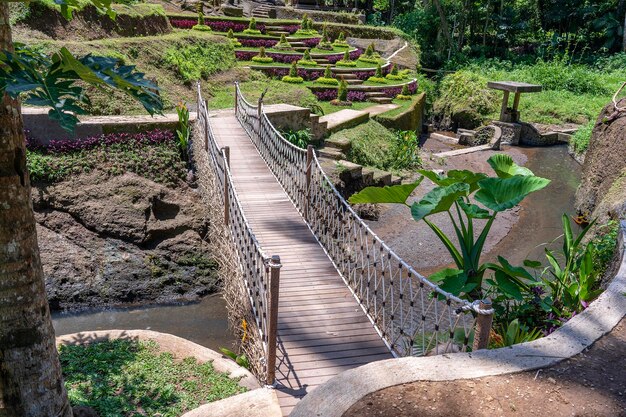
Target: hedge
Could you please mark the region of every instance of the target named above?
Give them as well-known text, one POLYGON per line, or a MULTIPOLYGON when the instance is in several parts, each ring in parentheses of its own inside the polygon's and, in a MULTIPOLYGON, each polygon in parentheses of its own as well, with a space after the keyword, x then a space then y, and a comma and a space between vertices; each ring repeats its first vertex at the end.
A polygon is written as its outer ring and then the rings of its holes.
MULTIPOLYGON (((255 18, 256 22, 272 26, 290 25, 299 25, 302 20, 286 19, 271 19, 255 18)), ((251 18, 243 17, 213 16, 205 16, 205 22, 218 21, 241 23, 245 24, 247 28, 251 18)), ((170 19, 192 19, 197 21, 197 14, 182 14, 168 13, 167 16, 170 19)))
POLYGON ((275 7, 278 17, 286 19, 300 19, 300 21, 305 13, 308 17, 316 21, 325 21, 330 23, 347 24, 357 25, 362 23, 362 15, 358 15, 351 13, 346 13, 326 11, 307 10, 301 9, 296 9, 284 7, 275 7))

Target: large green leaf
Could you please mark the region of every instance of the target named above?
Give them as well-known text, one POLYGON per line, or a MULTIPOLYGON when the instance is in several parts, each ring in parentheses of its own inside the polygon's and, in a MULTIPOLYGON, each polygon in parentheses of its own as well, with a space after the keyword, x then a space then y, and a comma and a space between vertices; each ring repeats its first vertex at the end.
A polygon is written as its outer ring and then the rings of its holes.
POLYGON ((517 283, 513 280, 505 273, 501 271, 496 271, 495 276, 496 281, 498 289, 509 298, 512 298, 519 301, 523 300, 523 296, 517 283))
POLYGON ((518 175, 507 178, 487 178, 479 181, 480 190, 475 193, 475 199, 488 208, 497 212, 504 211, 512 208, 521 202, 528 194, 545 188, 550 182, 550 180, 534 176, 522 176, 518 175))
POLYGON ((518 165, 514 163, 513 159, 509 155, 505 154, 497 154, 490 157, 487 161, 496 173, 498 177, 503 178, 508 178, 517 175, 528 176, 532 176, 533 172, 527 168, 518 165))
POLYGON ((477 183, 482 179, 487 178, 486 174, 473 172, 468 170, 451 170, 447 172, 447 175, 441 175, 431 170, 419 170, 417 171, 439 186, 446 186, 458 183, 467 183, 470 187, 470 193, 474 192, 478 187, 477 183))
POLYGON ((459 204, 461 208, 469 218, 481 219, 485 219, 490 218, 492 214, 488 211, 474 204, 468 204, 461 200, 460 199, 459 204))
POLYGON ((449 210, 453 203, 461 197, 467 196, 469 192, 469 184, 457 183, 447 186, 443 186, 437 187, 425 195, 419 202, 415 202, 411 207, 411 212, 413 217, 417 222, 428 216, 437 213, 449 210))
MULTIPOLYGON (((82 3, 77 0, 54 0, 54 3, 60 6, 62 15, 68 20, 72 18, 73 11, 79 9, 82 3)), ((112 19, 114 19, 116 15, 114 11, 111 7, 112 0, 90 0, 91 4, 101 13, 105 13, 112 19)))
POLYGON ((424 177, 420 177, 417 181, 411 184, 380 187, 367 187, 361 191, 352 195, 349 199, 350 204, 364 204, 387 203, 396 203, 405 204, 408 198, 414 190, 422 181, 424 177))

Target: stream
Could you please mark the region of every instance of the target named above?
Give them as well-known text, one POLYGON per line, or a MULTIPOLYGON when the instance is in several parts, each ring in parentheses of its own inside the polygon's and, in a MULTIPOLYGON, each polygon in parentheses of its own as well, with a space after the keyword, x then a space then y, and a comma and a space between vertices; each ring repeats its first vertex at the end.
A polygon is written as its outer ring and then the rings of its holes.
MULTIPOLYGON (((536 175, 546 177, 552 181, 549 187, 531 195, 523 201, 519 220, 514 224, 509 233, 486 254, 486 259, 493 260, 499 255, 503 255, 513 264, 521 264, 524 259, 534 259, 544 261, 544 243, 552 241, 562 233, 561 218, 563 213, 573 214, 574 194, 580 180, 581 166, 568 155, 567 145, 542 148, 517 148, 529 158, 526 164, 536 175)), ((175 305, 162 305, 72 313, 53 313, 53 322, 56 334, 60 335, 89 330, 127 329, 144 329, 173 334, 215 350, 221 347, 233 347, 234 339, 228 329, 227 315, 225 302, 219 294, 206 297, 198 303, 175 305)), ((442 257, 439 268, 444 266, 448 259, 442 257)))
POLYGON ((156 305, 132 308, 115 308, 96 311, 83 311, 79 313, 73 313, 57 312, 52 314, 53 324, 57 336, 84 331, 121 329, 119 330, 143 329, 173 334, 217 351, 222 347, 233 348, 234 339, 228 328, 228 321, 225 302, 220 294, 204 297, 199 303, 166 305, 156 305))

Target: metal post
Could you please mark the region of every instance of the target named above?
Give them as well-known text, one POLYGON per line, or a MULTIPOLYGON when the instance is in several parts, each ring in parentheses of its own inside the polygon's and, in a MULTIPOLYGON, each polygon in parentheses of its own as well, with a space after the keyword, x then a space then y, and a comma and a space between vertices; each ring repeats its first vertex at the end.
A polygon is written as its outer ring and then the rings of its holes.
POLYGON ((304 210, 305 216, 305 220, 309 221, 310 194, 310 190, 311 178, 314 150, 313 146, 309 144, 307 147, 306 168, 306 172, 305 205, 304 210))
MULTIPOLYGON (((473 351, 489 348, 488 347, 493 318, 493 312, 489 314, 478 314, 475 326, 473 345, 473 351)), ((479 309, 484 310, 492 310, 492 304, 490 299, 480 300, 479 309)))
POLYGON ((226 167, 230 167, 230 148, 227 146, 223 148, 225 159, 225 164, 226 166, 224 172, 224 221, 227 226, 230 220, 230 213, 229 209, 230 205, 229 188, 230 187, 229 182, 228 176, 226 172, 226 167))
POLYGON ((280 271, 281 265, 279 255, 273 255, 269 263, 270 271, 269 296, 270 296, 269 307, 268 337, 267 346, 267 370, 266 385, 275 385, 276 362, 277 340, 278 314, 280 271))

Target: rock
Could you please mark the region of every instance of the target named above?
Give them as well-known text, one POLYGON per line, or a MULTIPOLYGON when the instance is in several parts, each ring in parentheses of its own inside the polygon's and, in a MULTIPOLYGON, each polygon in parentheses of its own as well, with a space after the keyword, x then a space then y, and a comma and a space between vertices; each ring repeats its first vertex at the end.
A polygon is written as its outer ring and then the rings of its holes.
MULTIPOLYGON (((626 199, 624 187, 614 184, 624 184, 624 180, 626 165, 626 112, 615 114, 613 103, 609 103, 601 112, 594 127, 583 167, 581 183, 576 193, 576 207, 579 212, 598 219, 599 224, 606 221, 609 217, 616 218, 620 215, 624 215, 624 203, 626 199)), ((618 106, 626 107, 626 98, 618 101, 618 106)))
POLYGON ((71 180, 47 186, 39 186, 33 189, 33 199, 35 203, 38 239, 49 301, 52 310, 147 302, 165 302, 179 300, 195 300, 200 296, 217 290, 216 266, 210 255, 206 241, 207 220, 201 200, 191 188, 170 189, 136 175, 127 174, 105 180, 93 175, 81 175, 71 180))
POLYGON ((76 406, 72 408, 73 414, 74 417, 99 417, 99 415, 93 408, 86 406, 76 406))
POLYGON ((226 5, 222 5, 221 10, 224 14, 225 16, 234 17, 243 17, 243 8, 239 7, 232 6, 226 5))
POLYGON ((477 112, 473 110, 469 109, 463 109, 456 112, 451 115, 452 126, 457 128, 468 129, 474 129, 481 125, 484 118, 477 112))

